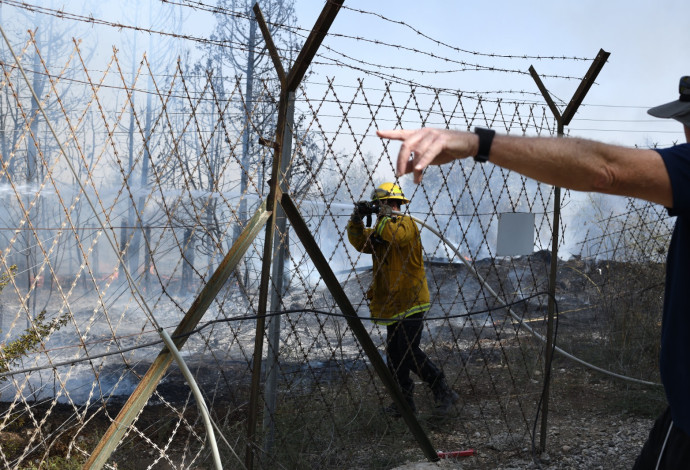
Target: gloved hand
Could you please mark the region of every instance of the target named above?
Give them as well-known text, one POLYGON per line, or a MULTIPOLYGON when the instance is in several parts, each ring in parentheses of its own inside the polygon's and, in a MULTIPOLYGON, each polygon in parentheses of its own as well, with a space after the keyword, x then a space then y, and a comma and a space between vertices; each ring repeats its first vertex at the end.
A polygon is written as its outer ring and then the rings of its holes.
POLYGON ((371 226, 371 214, 378 212, 379 205, 377 203, 373 203, 369 201, 359 201, 355 203, 354 211, 351 216, 351 221, 354 223, 362 223, 363 217, 366 217, 367 222, 366 226, 368 227, 371 226))
POLYGON ((355 207, 350 217, 350 221, 357 224, 362 223, 362 215, 358 209, 356 204, 355 207))
POLYGON ((355 203, 355 211, 359 212, 360 217, 366 216, 378 212, 378 206, 379 206, 376 202, 372 202, 364 200, 365 201, 359 201, 355 203))

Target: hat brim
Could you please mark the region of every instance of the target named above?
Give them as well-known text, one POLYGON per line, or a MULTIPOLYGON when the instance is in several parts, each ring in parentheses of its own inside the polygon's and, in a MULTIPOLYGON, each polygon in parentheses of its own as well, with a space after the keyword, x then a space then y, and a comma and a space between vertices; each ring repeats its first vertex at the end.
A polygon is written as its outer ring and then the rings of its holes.
POLYGON ((686 125, 690 125, 690 101, 683 101, 677 100, 648 109, 648 114, 655 117, 664 118, 672 118, 686 125))

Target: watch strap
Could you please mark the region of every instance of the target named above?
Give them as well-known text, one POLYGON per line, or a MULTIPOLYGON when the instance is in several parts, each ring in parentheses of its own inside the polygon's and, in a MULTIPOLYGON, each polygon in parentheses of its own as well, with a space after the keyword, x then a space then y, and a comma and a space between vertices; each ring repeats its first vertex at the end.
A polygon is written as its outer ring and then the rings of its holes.
POLYGON ((475 127, 474 132, 479 138, 478 152, 474 157, 475 161, 483 163, 489 160, 489 156, 492 143, 495 134, 494 130, 485 128, 475 127))

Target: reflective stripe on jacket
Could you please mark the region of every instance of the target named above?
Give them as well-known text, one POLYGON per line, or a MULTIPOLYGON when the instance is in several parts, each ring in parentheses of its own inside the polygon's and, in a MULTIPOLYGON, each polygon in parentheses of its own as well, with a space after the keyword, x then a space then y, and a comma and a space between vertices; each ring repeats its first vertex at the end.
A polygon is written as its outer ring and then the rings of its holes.
POLYGON ((371 315, 378 324, 389 324, 414 314, 427 311, 430 306, 430 297, 423 260, 421 237, 416 223, 408 216, 386 217, 380 217, 373 229, 365 228, 363 222, 349 222, 347 228, 348 238, 351 244, 360 252, 372 254, 373 264, 373 281, 367 293, 370 304, 371 315))

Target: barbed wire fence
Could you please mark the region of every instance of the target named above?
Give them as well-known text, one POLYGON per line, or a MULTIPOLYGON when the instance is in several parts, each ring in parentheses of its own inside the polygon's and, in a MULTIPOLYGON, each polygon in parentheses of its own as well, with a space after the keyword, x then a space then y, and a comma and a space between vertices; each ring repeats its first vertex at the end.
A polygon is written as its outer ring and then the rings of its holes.
MULTIPOLYGON (((43 79, 43 93, 33 100, 16 61, 3 60, 0 91, 8 118, 3 124, 0 224, 2 281, 0 459, 6 468, 22 468, 61 459, 83 463, 89 458, 148 374, 164 346, 158 330, 170 331, 204 397, 227 467, 295 468, 387 468, 406 459, 426 456, 408 421, 397 421, 379 412, 392 398, 357 330, 324 279, 309 250, 281 214, 270 253, 282 253, 284 261, 270 270, 271 301, 261 298, 267 259, 262 225, 268 215, 280 97, 269 78, 262 82, 252 108, 247 110, 240 79, 192 73, 178 61, 173 72, 159 77, 143 55, 133 76, 124 73, 119 51, 114 50, 106 68, 95 73, 88 67, 76 40, 68 60, 58 68, 33 60, 31 75, 43 79), (179 332, 190 310, 198 314, 198 324, 179 332), (234 264, 221 283, 214 276, 231 258, 234 264), (246 132, 254 135, 248 156, 241 141, 246 132), (256 122, 272 121, 271 132, 257 130, 256 122), (54 127, 59 143, 48 133, 48 121, 54 127), (144 107, 140 95, 150 96, 152 104, 144 107), (257 337, 268 344, 257 350, 257 337)), ((554 190, 493 166, 457 161, 448 167, 429 169, 421 186, 399 181, 411 202, 408 211, 451 241, 464 259, 430 231, 421 228, 432 300, 422 345, 446 372, 451 387, 461 395, 453 417, 440 424, 431 419, 431 394, 418 386, 420 430, 436 449, 480 448, 486 467, 496 466, 502 451, 520 451, 532 441, 544 370, 544 344, 521 325, 523 321, 545 336, 554 190), (523 257, 498 257, 495 249, 498 215, 507 212, 535 213, 535 255, 523 257)), ((371 260, 353 250, 344 230, 354 201, 367 199, 372 187, 393 178, 397 149, 375 137, 377 128, 412 127, 437 122, 451 128, 489 127, 517 135, 557 135, 557 123, 545 105, 418 88, 369 77, 350 83, 329 82, 294 89, 294 121, 285 122, 291 143, 282 175, 284 187, 373 344, 382 355, 385 331, 367 320, 371 260)), ((608 370, 656 382, 655 366, 640 367, 640 358, 654 338, 659 316, 647 315, 642 329, 630 327, 658 305, 669 224, 657 207, 637 202, 582 197, 565 192, 558 245, 574 258, 559 270, 560 283, 575 283, 562 272, 577 271, 577 297, 560 284, 556 296, 560 310, 558 345, 608 370), (590 335, 575 326, 586 321, 590 335)), ((190 468, 211 464, 209 438, 193 394, 177 366, 159 370, 161 380, 121 432, 104 465, 108 468, 190 468)), ((30 34, 17 55, 43 57, 39 43, 30 34)))

